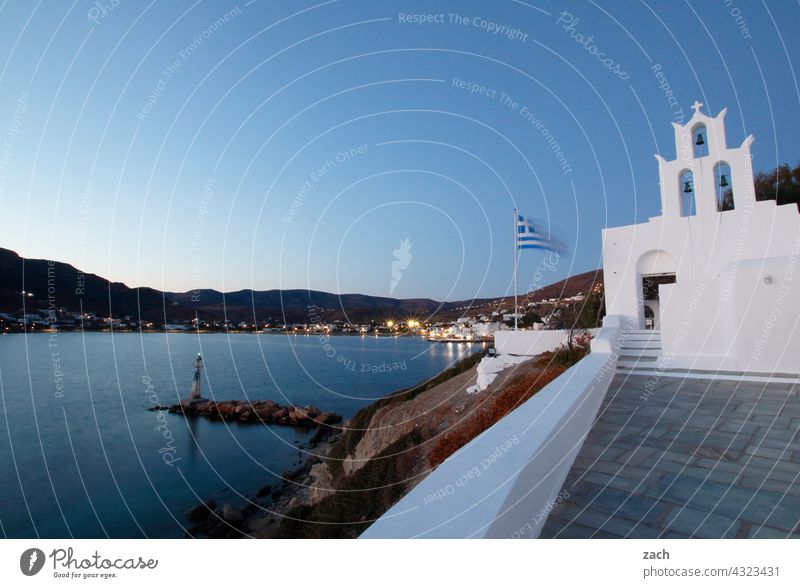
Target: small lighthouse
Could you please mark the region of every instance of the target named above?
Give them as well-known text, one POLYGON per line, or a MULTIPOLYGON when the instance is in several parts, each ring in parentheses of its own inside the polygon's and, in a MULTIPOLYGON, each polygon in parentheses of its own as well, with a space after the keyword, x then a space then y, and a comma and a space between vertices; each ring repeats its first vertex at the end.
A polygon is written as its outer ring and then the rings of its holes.
POLYGON ((203 365, 201 354, 198 353, 195 364, 195 371, 189 399, 192 400, 201 399, 201 372, 203 365))
POLYGON ((195 370, 191 390, 188 397, 180 403, 185 406, 207 401, 202 397, 201 392, 201 371, 203 367, 203 362, 201 354, 198 353, 195 363, 195 370))

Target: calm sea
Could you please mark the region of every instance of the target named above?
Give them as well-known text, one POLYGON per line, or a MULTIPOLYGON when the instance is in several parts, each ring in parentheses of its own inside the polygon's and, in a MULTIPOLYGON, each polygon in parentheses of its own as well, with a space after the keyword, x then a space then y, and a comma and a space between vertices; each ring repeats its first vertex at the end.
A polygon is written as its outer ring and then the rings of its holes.
POLYGON ((175 403, 190 392, 196 354, 204 355, 203 396, 216 399, 271 399, 282 404, 313 405, 348 417, 373 399, 430 378, 476 348, 460 344, 432 344, 416 337, 335 337, 235 334, 174 334, 47 333, 0 336, 0 534, 7 537, 183 537, 186 510, 207 498, 237 504, 267 483, 278 483, 280 474, 298 464, 304 454, 297 448, 313 433, 289 427, 213 422, 146 410, 156 398, 161 405, 175 403))

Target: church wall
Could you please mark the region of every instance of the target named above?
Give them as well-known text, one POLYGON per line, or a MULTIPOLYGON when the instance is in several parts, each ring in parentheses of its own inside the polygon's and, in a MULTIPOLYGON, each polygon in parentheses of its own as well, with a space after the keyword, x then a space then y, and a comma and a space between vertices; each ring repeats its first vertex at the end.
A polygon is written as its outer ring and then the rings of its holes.
POLYGON ((663 215, 640 224, 603 230, 603 251, 607 314, 621 316, 632 328, 643 328, 642 274, 663 272, 667 258, 672 258, 677 284, 660 286, 662 345, 664 353, 671 351, 674 367, 745 369, 760 371, 784 370, 800 374, 800 326, 792 327, 800 316, 800 271, 795 269, 800 252, 800 215, 794 205, 777 207, 774 201, 755 202, 750 148, 753 138, 749 137, 736 149, 725 148, 724 111, 714 119, 698 112, 684 128, 675 124, 677 159, 669 162, 657 155, 663 215), (700 124, 706 125, 709 155, 696 158, 681 152, 681 139, 700 124), (733 190, 735 209, 721 212, 717 210, 717 165, 721 162, 730 167, 726 173, 733 190), (680 216, 681 187, 679 176, 684 169, 692 170, 697 213, 692 216, 680 216), (781 291, 781 321, 770 320, 770 301, 781 291), (759 336, 765 324, 769 326, 770 336, 759 336), (666 252, 663 256, 648 253, 656 250, 666 252), (772 284, 763 283, 768 273, 772 284), (747 300, 759 301, 748 305, 747 300))
POLYGON ((800 270, 797 266, 800 258, 796 255, 748 262, 738 268, 734 296, 736 334, 735 338, 737 367, 741 370, 763 372, 784 372, 797 373, 800 360, 800 270))

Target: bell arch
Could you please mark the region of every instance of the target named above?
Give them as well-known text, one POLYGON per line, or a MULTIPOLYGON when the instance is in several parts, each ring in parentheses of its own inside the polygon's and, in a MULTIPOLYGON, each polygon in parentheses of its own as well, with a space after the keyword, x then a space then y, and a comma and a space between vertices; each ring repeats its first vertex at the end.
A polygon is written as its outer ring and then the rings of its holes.
POLYGON ((733 189, 731 167, 726 161, 718 161, 714 167, 714 176, 717 211, 722 212, 735 209, 735 202, 733 189))
POLYGON ((709 138, 706 126, 702 123, 699 123, 692 128, 692 139, 693 157, 698 158, 707 156, 709 153, 709 143, 708 145, 709 138))
POLYGON ((696 195, 695 191, 694 174, 692 170, 688 169, 683 169, 678 176, 679 183, 678 187, 680 196, 680 216, 685 217, 696 215, 697 211, 696 195))

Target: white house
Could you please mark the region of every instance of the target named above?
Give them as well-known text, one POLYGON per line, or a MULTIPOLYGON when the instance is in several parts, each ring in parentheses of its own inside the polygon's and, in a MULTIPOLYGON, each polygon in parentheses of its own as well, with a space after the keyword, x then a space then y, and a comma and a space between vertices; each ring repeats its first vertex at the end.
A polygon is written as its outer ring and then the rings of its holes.
POLYGON ((661 365, 672 367, 800 374, 800 215, 795 205, 777 206, 774 200, 756 201, 750 148, 754 137, 748 136, 738 147, 728 148, 724 126, 725 108, 713 119, 699 111, 703 104, 694 102, 694 114, 685 126, 673 123, 677 158, 669 161, 657 154, 662 214, 640 224, 603 230, 603 261, 608 315, 621 315, 633 329, 661 328, 661 365))

